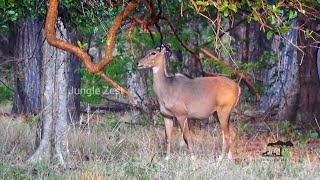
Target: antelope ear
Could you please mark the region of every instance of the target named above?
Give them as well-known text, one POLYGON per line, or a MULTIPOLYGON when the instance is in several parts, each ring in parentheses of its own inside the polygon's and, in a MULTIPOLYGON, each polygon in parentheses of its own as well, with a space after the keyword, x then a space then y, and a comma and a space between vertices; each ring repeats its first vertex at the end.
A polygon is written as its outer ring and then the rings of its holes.
POLYGON ((155 49, 159 50, 160 53, 167 53, 168 52, 167 47, 163 44, 162 44, 155 49))

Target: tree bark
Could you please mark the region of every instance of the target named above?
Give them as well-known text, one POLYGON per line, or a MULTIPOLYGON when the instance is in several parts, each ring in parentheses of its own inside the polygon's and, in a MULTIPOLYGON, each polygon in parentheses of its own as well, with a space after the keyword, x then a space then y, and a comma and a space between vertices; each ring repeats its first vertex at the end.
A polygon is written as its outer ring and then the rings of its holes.
POLYGON ((318 79, 320 82, 320 44, 318 44, 317 53, 316 61, 318 74, 318 79))
MULTIPOLYGON (((68 106, 67 104, 68 110, 68 123, 71 123, 78 122, 80 117, 80 95, 79 93, 75 93, 71 90, 78 90, 80 89, 81 81, 81 76, 79 70, 81 67, 81 61, 75 56, 71 54, 70 55, 69 61, 67 65, 68 85, 68 106)), ((76 44, 77 40, 81 40, 82 39, 81 35, 70 34, 70 42, 74 44, 76 44)))
POLYGON ((132 72, 131 67, 129 67, 129 75, 127 81, 128 87, 128 91, 132 96, 137 106, 141 108, 138 109, 132 106, 131 112, 132 120, 133 122, 137 122, 139 114, 142 113, 143 116, 148 119, 152 119, 152 112, 150 100, 148 95, 147 76, 148 76, 147 71, 140 71, 132 72))
MULTIPOLYGON (((248 32, 249 26, 251 25, 247 24, 241 24, 234 28, 235 29, 230 30, 230 34, 234 39, 235 40, 231 42, 231 46, 235 49, 235 53, 232 58, 235 60, 240 61, 243 63, 247 63, 248 61, 248 44, 247 42, 249 37, 248 36, 250 32, 248 32)), ((240 20, 240 19, 235 18, 234 23, 235 24, 241 21, 240 20)), ((229 61, 230 66, 232 64, 234 63, 231 61, 229 61)), ((231 21, 229 24, 230 24, 231 27, 231 21)))
MULTIPOLYGON (((298 95, 297 112, 301 113, 301 124, 305 129, 314 130, 320 132, 320 128, 318 123, 320 123, 320 110, 319 106, 320 102, 320 82, 318 78, 317 67, 317 47, 308 47, 310 45, 316 45, 314 40, 311 38, 306 38, 306 35, 302 32, 298 32, 298 46, 308 46, 302 50, 306 53, 304 55, 298 50, 298 60, 299 68, 299 73, 297 74, 299 83, 300 91, 298 95), (304 57, 303 61, 300 60, 304 57)), ((304 24, 308 28, 315 31, 318 23, 315 21, 310 21, 309 17, 302 16, 298 20, 299 24, 304 24), (307 24, 304 22, 308 22, 307 24)))
MULTIPOLYGON (((292 120, 295 115, 291 113, 296 111, 297 97, 299 90, 298 70, 297 55, 297 50, 290 42, 296 45, 297 41, 297 30, 291 30, 285 35, 289 41, 284 41, 284 48, 280 51, 278 50, 280 41, 280 37, 275 36, 273 40, 273 50, 279 53, 279 61, 277 65, 267 71, 265 75, 265 87, 271 87, 266 89, 264 94, 259 105, 258 110, 263 111, 269 111, 271 115, 275 118, 279 120, 285 120, 283 119, 292 120)), ((274 65, 274 60, 270 59, 270 64, 274 65)), ((294 23, 292 24, 295 26, 298 24, 294 23)))
MULTIPOLYGON (((300 125, 305 129, 320 131, 317 125, 316 120, 320 118, 320 110, 318 106, 320 103, 320 84, 318 78, 316 61, 317 63, 317 48, 309 46, 315 42, 310 38, 306 38, 304 33, 296 30, 290 30, 286 35, 288 41, 284 41, 284 48, 279 52, 280 60, 277 66, 268 71, 266 75, 266 86, 271 86, 271 88, 266 90, 259 107, 261 109, 272 111, 268 114, 274 115, 275 119, 282 120, 286 119, 300 125), (298 51, 290 42, 302 47, 305 47, 302 52, 298 51), (273 80, 277 77, 276 81, 273 80)), ((295 22, 292 24, 298 27, 300 23, 305 25, 303 26, 309 26, 308 28, 313 29, 316 23, 307 25, 305 20, 301 20, 301 16, 297 23, 295 22)), ((278 47, 279 39, 275 39, 276 45, 272 48, 276 50, 278 47)))
POLYGON ((31 20, 25 20, 18 28, 16 35, 15 43, 14 48, 14 56, 16 57, 15 72, 15 94, 12 112, 18 114, 23 114, 30 113, 35 114, 39 113, 40 107, 40 90, 41 68, 41 61, 42 55, 41 51, 42 37, 41 32, 42 24, 36 19, 31 20))
MULTIPOLYGON (((196 59, 196 58, 192 56, 192 57, 187 56, 185 60, 185 65, 188 69, 190 77, 194 78, 203 76, 200 61, 196 59)), ((202 35, 200 27, 200 23, 197 21, 192 21, 190 24, 190 31, 193 32, 194 32, 194 36, 192 36, 191 41, 192 46, 196 47, 200 45, 198 44, 201 44, 202 35)), ((183 57, 181 53, 177 53, 177 52, 173 54, 176 56, 176 59, 183 61, 183 57)))
MULTIPOLYGON (((65 165, 64 157, 67 150, 67 133, 68 127, 67 114, 67 86, 68 88, 67 64, 69 56, 65 51, 59 50, 49 45, 48 45, 46 41, 42 49, 44 54, 42 67, 43 75, 41 86, 42 97, 41 98, 42 102, 41 106, 42 110, 41 119, 42 124, 40 142, 35 152, 28 160, 29 163, 33 163, 41 161, 49 161, 53 158, 61 164, 65 165)), ((66 31, 61 22, 58 22, 60 28, 57 31, 58 37, 62 39, 66 37, 66 31)))

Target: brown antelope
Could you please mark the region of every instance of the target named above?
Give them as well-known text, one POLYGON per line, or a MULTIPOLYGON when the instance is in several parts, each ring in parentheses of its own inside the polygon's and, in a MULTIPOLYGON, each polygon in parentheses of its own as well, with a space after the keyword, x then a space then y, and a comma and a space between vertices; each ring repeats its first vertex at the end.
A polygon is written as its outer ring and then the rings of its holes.
POLYGON ((220 160, 228 151, 228 158, 232 158, 234 151, 236 132, 235 128, 229 123, 229 115, 239 99, 241 89, 234 81, 224 76, 210 77, 202 77, 191 79, 181 74, 176 74, 172 76, 168 76, 166 69, 166 47, 162 46, 162 47, 148 51, 145 57, 140 60, 138 64, 138 68, 152 68, 153 72, 153 88, 160 106, 160 111, 164 118, 166 136, 167 152, 167 158, 169 157, 170 153, 171 132, 173 127, 173 119, 176 118, 182 131, 184 140, 193 156, 193 144, 187 121, 188 118, 198 119, 200 120, 205 119, 217 112, 218 117, 222 130, 223 140, 222 155, 218 156, 220 160))

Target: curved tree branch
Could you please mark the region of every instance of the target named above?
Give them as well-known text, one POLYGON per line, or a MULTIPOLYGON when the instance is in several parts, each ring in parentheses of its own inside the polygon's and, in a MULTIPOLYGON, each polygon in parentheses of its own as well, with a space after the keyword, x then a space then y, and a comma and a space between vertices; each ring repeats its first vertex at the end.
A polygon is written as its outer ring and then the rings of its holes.
POLYGON ((114 21, 109 31, 105 47, 106 51, 106 56, 97 64, 93 63, 89 54, 85 52, 80 48, 66 41, 62 40, 56 38, 56 24, 58 11, 58 7, 59 1, 57 0, 49 0, 49 5, 46 20, 45 26, 47 42, 52 46, 69 52, 73 54, 79 58, 83 63, 89 73, 93 74, 97 74, 101 76, 105 81, 109 83, 113 86, 124 95, 128 96, 131 103, 134 104, 133 98, 127 91, 105 75, 102 70, 112 59, 112 54, 114 46, 114 42, 116 34, 122 23, 124 19, 128 16, 131 11, 135 9, 137 5, 142 1, 140 0, 134 0, 128 3, 124 10, 120 13, 114 21))

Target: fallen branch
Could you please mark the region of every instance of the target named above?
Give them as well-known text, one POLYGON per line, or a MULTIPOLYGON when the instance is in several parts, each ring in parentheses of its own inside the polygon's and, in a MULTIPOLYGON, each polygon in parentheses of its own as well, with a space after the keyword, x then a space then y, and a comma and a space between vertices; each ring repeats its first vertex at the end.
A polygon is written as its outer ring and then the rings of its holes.
MULTIPOLYGON (((100 95, 100 97, 110 102, 122 105, 130 107, 133 107, 132 104, 125 102, 119 101, 115 99, 110 98, 106 96, 100 95)), ((137 106, 135 106, 135 108, 140 108, 137 106)))
POLYGON ((127 106, 91 106, 86 108, 82 110, 81 109, 81 113, 88 113, 100 110, 105 111, 118 112, 125 111, 126 111, 130 108, 127 106))

